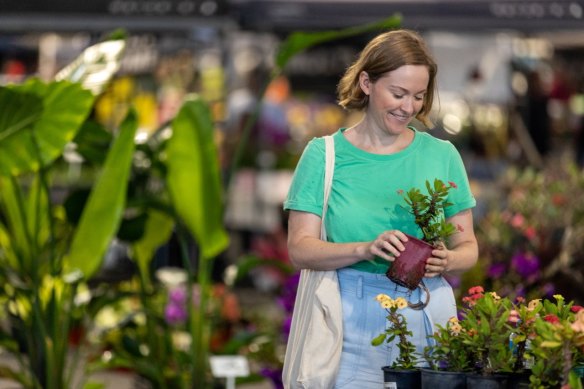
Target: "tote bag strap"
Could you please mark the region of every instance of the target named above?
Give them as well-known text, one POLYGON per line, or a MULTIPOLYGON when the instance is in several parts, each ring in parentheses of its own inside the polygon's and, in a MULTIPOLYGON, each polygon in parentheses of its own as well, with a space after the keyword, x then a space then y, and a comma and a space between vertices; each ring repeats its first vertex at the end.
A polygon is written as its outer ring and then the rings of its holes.
POLYGON ((325 225, 325 218, 328 206, 328 200, 331 190, 334 171, 335 157, 335 152, 334 139, 332 135, 324 136, 325 142, 325 165, 324 188, 323 208, 322 212, 321 223, 321 239, 325 241, 327 240, 327 235, 325 225))

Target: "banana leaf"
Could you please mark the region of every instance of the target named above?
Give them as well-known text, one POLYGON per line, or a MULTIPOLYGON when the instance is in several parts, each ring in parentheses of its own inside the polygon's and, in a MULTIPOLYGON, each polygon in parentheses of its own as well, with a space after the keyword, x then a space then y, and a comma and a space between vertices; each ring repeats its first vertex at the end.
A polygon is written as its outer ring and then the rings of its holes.
POLYGON ((83 212, 72 242, 69 254, 66 258, 66 265, 69 270, 80 269, 86 278, 90 278, 100 267, 106 252, 120 224, 125 206, 127 187, 135 145, 134 138, 138 124, 136 115, 134 111, 130 111, 123 123, 107 157, 102 171, 92 190, 83 212))
POLYGON ((168 187, 172 201, 177 213, 196 240, 203 258, 210 259, 222 252, 228 245, 228 236, 224 228, 223 220, 221 176, 219 170, 218 155, 214 141, 213 124, 208 106, 198 97, 184 103, 178 114, 172 122, 172 136, 168 141, 166 148, 168 173, 167 177, 168 187))

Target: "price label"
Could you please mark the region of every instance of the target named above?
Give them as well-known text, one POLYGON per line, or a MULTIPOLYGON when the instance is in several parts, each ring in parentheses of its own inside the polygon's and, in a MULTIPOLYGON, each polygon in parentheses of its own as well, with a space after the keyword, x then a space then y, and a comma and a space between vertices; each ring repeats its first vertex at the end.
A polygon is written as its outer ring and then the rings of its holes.
POLYGON ((246 358, 242 356, 210 356, 210 362, 213 376, 218 378, 231 377, 245 377, 250 375, 248 362, 246 358))

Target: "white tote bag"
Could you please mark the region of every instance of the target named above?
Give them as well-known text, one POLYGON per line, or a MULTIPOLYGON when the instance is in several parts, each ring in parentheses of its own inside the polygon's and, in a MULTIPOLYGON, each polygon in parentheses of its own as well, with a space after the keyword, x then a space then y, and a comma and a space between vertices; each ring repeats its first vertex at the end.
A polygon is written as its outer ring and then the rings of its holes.
MULTIPOLYGON (((283 381, 285 389, 328 389, 334 386, 341 356, 343 335, 342 330, 342 308, 337 275, 336 271, 320 271, 304 269, 301 272, 283 369, 283 381)), ((326 232, 324 226, 324 219, 326 213, 334 168, 334 141, 332 136, 325 136, 326 156, 324 187, 324 197, 322 217, 321 239, 326 240, 326 232)))

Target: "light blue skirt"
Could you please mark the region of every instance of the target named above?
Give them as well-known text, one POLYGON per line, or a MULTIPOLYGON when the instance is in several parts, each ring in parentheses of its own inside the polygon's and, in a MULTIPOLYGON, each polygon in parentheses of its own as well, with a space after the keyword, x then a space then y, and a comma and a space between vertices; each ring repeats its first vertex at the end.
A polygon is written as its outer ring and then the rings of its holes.
MULTIPOLYGON (((343 348, 335 388, 354 388, 375 389, 383 387, 383 374, 382 367, 390 365, 397 358, 399 351, 393 343, 376 346, 371 345, 371 340, 383 332, 387 325, 386 312, 374 298, 382 292, 393 298, 404 297, 411 302, 417 302, 427 297, 419 288, 413 291, 392 282, 383 274, 373 274, 346 268, 337 270, 343 310, 343 348)), ((434 332, 435 324, 445 325, 452 316, 456 316, 456 304, 452 288, 442 276, 441 277, 424 278, 424 282, 430 292, 430 300, 428 306, 422 310, 404 309, 403 313, 413 334, 412 342, 416 345, 419 354, 423 355, 424 348, 429 344, 428 336, 434 332)), ((427 366, 426 362, 422 359, 418 366, 427 366)))

